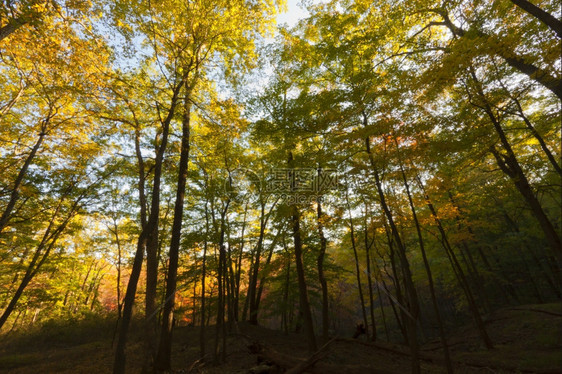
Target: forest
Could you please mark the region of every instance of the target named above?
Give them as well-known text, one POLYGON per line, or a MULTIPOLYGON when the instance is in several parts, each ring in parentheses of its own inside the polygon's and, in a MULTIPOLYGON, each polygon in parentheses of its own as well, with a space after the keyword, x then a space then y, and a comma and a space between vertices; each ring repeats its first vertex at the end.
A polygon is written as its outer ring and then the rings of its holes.
POLYGON ((560 373, 562 369, 562 161, 561 157, 562 51, 562 8, 557 0, 302 0, 300 18, 292 26, 276 20, 288 7, 284 0, 1 0, 0 13, 0 372, 13 373, 492 373, 560 373))

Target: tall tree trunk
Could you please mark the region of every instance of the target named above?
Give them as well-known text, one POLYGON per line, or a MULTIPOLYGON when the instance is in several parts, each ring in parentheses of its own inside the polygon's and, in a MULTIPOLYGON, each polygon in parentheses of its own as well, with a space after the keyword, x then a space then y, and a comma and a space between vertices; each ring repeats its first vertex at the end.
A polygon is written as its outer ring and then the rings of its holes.
POLYGON ((235 302, 235 294, 236 290, 235 277, 235 273, 233 267, 232 255, 232 251, 231 246, 232 242, 230 239, 230 230, 229 228, 227 251, 226 256, 227 278, 227 282, 228 318, 228 327, 230 332, 233 324, 236 321, 235 310, 234 306, 235 302))
POLYGON ((138 282, 141 271, 145 248, 146 246, 146 238, 147 232, 143 230, 138 239, 134 260, 123 303, 123 314, 117 341, 113 370, 113 374, 124 374, 126 362, 125 349, 128 336, 129 327, 132 317, 132 311, 138 282))
MULTIPOLYGON (((317 223, 320 240, 320 250, 317 259, 317 264, 319 281, 321 285, 322 295, 322 336, 325 341, 329 338, 329 328, 330 324, 329 319, 329 303, 327 282, 324 273, 324 261, 327 244, 326 238, 324 234, 323 224, 324 215, 322 209, 322 198, 320 195, 317 202, 317 223)), ((318 171, 320 178, 320 168, 318 171)))
MULTIPOLYGON (((428 280, 430 295, 438 326, 441 341, 443 348, 446 369, 449 374, 453 373, 453 366, 451 361, 449 349, 439 307, 436 296, 433 278, 431 270, 425 249, 424 242, 416 211, 411 194, 409 184, 400 159, 400 168, 412 215, 415 224, 418 241, 423 260, 424 265, 428 280)), ((396 147, 399 148, 397 141, 396 142, 396 147)))
POLYGON ((180 245, 184 203, 189 161, 190 141, 190 116, 191 112, 190 95, 188 91, 184 100, 184 111, 182 121, 182 135, 177 187, 169 253, 169 263, 167 277, 165 299, 164 303, 159 347, 154 366, 157 371, 164 371, 166 372, 171 370, 171 347, 172 343, 173 315, 174 308, 180 245))
MULTIPOLYGON (((417 322, 419 315, 419 304, 416 290, 412 280, 412 276, 409 263, 406 254, 406 250, 400 236, 392 214, 387 204, 379 175, 371 150, 369 137, 365 138, 366 150, 369 157, 379 197, 379 201, 390 227, 392 235, 396 244, 398 256, 399 257, 404 280, 404 285, 407 296, 409 314, 404 322, 406 323, 408 334, 408 341, 412 355, 412 374, 418 374, 421 372, 419 358, 419 347, 417 337, 417 322)), ((367 126, 367 118, 364 113, 364 125, 367 126)))
MULTIPOLYGON (((163 159, 167 143, 170 123, 174 115, 177 104, 179 93, 185 83, 186 75, 176 86, 174 89, 170 108, 166 117, 162 123, 162 140, 155 158, 153 181, 152 200, 151 204, 150 215, 145 225, 143 225, 137 244, 137 248, 134 259, 130 277, 128 283, 124 301, 123 314, 123 319, 119 332, 113 369, 113 374, 124 374, 126 365, 125 348, 128 337, 128 331, 132 316, 132 312, 137 286, 142 266, 144 251, 147 251, 148 238, 154 232, 154 227, 158 228, 158 223, 160 200, 160 184, 163 159)), ((144 187, 139 185, 139 192, 143 191, 144 187)), ((145 343, 150 347, 152 343, 149 341, 145 343)), ((151 318, 148 314, 145 318, 151 318)), ((145 358, 149 360, 150 356, 145 358)))
POLYGON ((363 319, 363 323, 368 335, 368 322, 367 317, 364 297, 360 273, 359 261, 354 227, 352 213, 351 205, 350 204, 348 191, 346 189, 346 201, 348 209, 349 215, 350 238, 353 252, 354 255, 356 279, 360 299, 362 315, 363 319))
POLYGON ((383 267, 388 277, 390 277, 393 283, 396 294, 396 301, 392 296, 381 275, 381 280, 386 294, 393 311, 397 324, 400 330, 406 345, 408 344, 408 334, 405 327, 405 321, 403 321, 407 316, 402 310, 404 303, 400 283, 400 278, 396 266, 394 245, 390 233, 388 226, 386 223, 386 219, 383 217, 385 233, 389 250, 389 257, 391 265, 391 269, 392 275, 389 274, 384 261, 384 257, 379 253, 379 257, 383 260, 383 267), (401 312, 399 315, 396 310, 396 304, 401 308, 401 312))
POLYGON ((493 349, 493 344, 487 332, 479 311, 462 269, 450 244, 446 233, 437 214, 436 210, 431 201, 418 175, 416 176, 418 185, 424 196, 427 205, 437 226, 441 236, 441 242, 459 283, 464 292, 471 311, 481 337, 486 347, 489 349, 493 349))
POLYGON ((255 255, 252 268, 247 295, 249 302, 249 322, 254 325, 257 325, 258 312, 256 307, 257 291, 257 287, 260 263, 261 255, 263 244, 263 240, 265 233, 265 227, 267 223, 265 216, 265 201, 260 201, 260 228, 258 241, 255 248, 255 255))
POLYGON ((117 220, 114 216, 113 218, 113 228, 109 228, 109 230, 115 237, 118 252, 117 265, 116 293, 118 314, 117 320, 119 321, 121 319, 122 307, 121 290, 122 254, 122 249, 121 242, 118 229, 117 220))
MULTIPOLYGON (((293 233, 296 266, 299 289, 300 311, 303 318, 304 328, 308 345, 308 349, 311 353, 317 351, 316 336, 315 338, 312 316, 309 301, 303 261, 303 251, 300 227, 300 215, 299 210, 296 204, 291 205, 291 221, 293 233)), ((291 192, 294 192, 295 187, 294 183, 294 164, 292 152, 289 152, 288 164, 289 168, 293 170, 291 174, 291 192)))
POLYGON ((490 119, 503 147, 505 154, 499 151, 493 146, 490 147, 490 151, 495 158, 500 168, 513 182, 530 207, 532 212, 539 223, 551 248, 559 263, 562 263, 562 243, 557 231, 543 209, 518 161, 499 120, 494 113, 483 91, 481 84, 477 78, 473 67, 471 67, 471 75, 474 81, 479 98, 482 102, 483 109, 490 119))
MULTIPOLYGON (((528 253, 530 254, 538 268, 541 274, 549 285, 551 289, 558 299, 562 299, 562 294, 560 290, 560 285, 556 286, 554 282, 551 277, 550 271, 546 268, 543 265, 535 253, 524 238, 524 243, 528 253)), ((513 231, 514 232, 520 234, 520 229, 516 222, 504 211, 504 217, 506 221, 513 231)))
POLYGON ((368 213, 367 204, 365 204, 364 230, 364 240, 366 257, 367 279, 368 286, 369 290, 369 296, 370 314, 372 329, 371 340, 376 341, 377 337, 377 333, 375 317, 374 312, 374 300, 372 278, 371 268, 370 249, 375 239, 373 236, 373 241, 369 244, 368 229, 368 222, 367 217, 368 213))
POLYGON ((201 322, 199 338, 200 338, 200 354, 201 358, 205 357, 206 346, 205 329, 206 296, 205 294, 206 284, 206 261, 208 246, 208 241, 209 223, 207 201, 205 203, 205 237, 204 242, 202 263, 201 298, 201 322))
MULTIPOLYGON (((284 228, 280 227, 269 248, 268 253, 264 267, 264 272, 267 272, 272 259, 275 247, 280 236, 284 234, 284 228)), ((261 299, 266 280, 266 275, 262 274, 260 278, 259 284, 256 296, 256 310, 259 310, 261 299)))
MULTIPOLYGON (((253 264, 248 291, 249 305, 250 315, 249 322, 254 325, 258 325, 258 314, 261 297, 261 293, 263 289, 262 281, 263 277, 261 279, 258 286, 258 282, 260 274, 260 265, 261 257, 265 235, 265 231, 272 213, 277 201, 275 201, 267 213, 265 213, 265 200, 259 203, 261 207, 260 218, 260 231, 257 245, 256 246, 255 261, 254 259, 253 264)), ((272 252, 274 248, 271 247, 265 266, 266 268, 271 259, 272 252)), ((273 247, 278 237, 279 232, 274 240, 273 247)))
POLYGON ((225 295, 226 257, 226 252, 224 244, 225 231, 226 227, 226 214, 229 208, 230 200, 226 201, 224 208, 221 212, 221 217, 219 239, 219 251, 218 272, 217 276, 218 284, 218 292, 217 315, 215 334, 215 341, 213 355, 213 359, 216 364, 226 361, 226 338, 225 313, 225 295), (221 356, 218 351, 219 343, 222 343, 221 356))
POLYGON ((246 204, 244 211, 244 215, 240 241, 239 247, 239 251, 236 268, 237 268, 235 280, 235 296, 234 302, 235 316, 235 320, 238 321, 240 320, 240 304, 239 306, 240 298, 240 292, 242 268, 242 263, 244 251, 245 235, 245 231, 247 223, 247 216, 248 204, 246 204))
POLYGON ((289 332, 289 318, 288 314, 289 302, 290 277, 291 273, 291 255, 287 247, 285 242, 285 238, 283 236, 283 242, 287 258, 285 282, 283 296, 283 306, 282 323, 284 326, 283 330, 287 336, 289 332))
POLYGON ((388 328, 384 309, 384 305, 382 297, 380 290, 380 287, 378 281, 376 281, 377 293, 382 317, 384 330, 385 330, 385 334, 387 342, 390 341, 388 328))

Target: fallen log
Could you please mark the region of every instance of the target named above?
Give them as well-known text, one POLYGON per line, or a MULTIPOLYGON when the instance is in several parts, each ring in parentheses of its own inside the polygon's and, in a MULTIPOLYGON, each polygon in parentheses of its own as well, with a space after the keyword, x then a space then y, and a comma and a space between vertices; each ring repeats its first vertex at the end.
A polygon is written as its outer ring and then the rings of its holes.
MULTIPOLYGON (((454 360, 453 363, 456 367, 462 367, 460 366, 482 369, 500 370, 504 371, 524 373, 535 374, 560 374, 560 368, 539 369, 523 368, 503 364, 499 365, 479 358, 475 358, 470 361, 460 360, 454 360)), ((402 346, 389 343, 375 342, 367 342, 346 338, 338 338, 335 340, 369 346, 390 352, 398 355, 411 356, 410 354, 409 347, 402 346)), ((434 356, 420 352, 419 356, 421 360, 433 363, 434 364, 442 365, 445 361, 439 356, 434 356)))
POLYGON ((325 357, 329 351, 329 345, 336 339, 332 339, 315 352, 308 358, 304 361, 298 364, 290 369, 286 371, 286 374, 300 374, 304 372, 308 369, 315 365, 318 361, 325 357))
POLYGON ((339 374, 343 373, 350 374, 398 374, 400 373, 375 368, 363 365, 342 365, 319 362, 326 356, 329 351, 328 346, 338 339, 332 339, 309 357, 305 359, 292 356, 280 352, 259 342, 253 342, 248 347, 251 353, 258 355, 258 362, 273 365, 285 370, 285 374, 300 374, 305 372, 315 374, 339 374))
POLYGON ((530 308, 509 308, 509 310, 522 311, 527 311, 541 313, 558 317, 562 317, 562 314, 554 312, 552 312, 540 309, 530 308))

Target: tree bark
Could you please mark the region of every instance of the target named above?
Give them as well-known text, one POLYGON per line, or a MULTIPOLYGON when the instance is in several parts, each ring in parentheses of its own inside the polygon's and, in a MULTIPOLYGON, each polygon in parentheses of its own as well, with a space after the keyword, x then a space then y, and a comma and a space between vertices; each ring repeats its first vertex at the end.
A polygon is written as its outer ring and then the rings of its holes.
POLYGON ((555 17, 549 13, 540 8, 529 1, 525 0, 510 0, 511 2, 519 7, 534 17, 547 26, 556 33, 558 37, 562 39, 562 22, 555 17))
MULTIPOLYGON (((506 45, 506 48, 495 48, 493 53, 504 59, 508 65, 526 75, 554 93, 562 101, 562 80, 553 76, 548 72, 528 62, 514 51, 509 49, 506 45)), ((453 24, 448 15, 445 11, 437 10, 432 10, 432 12, 439 14, 443 19, 441 25, 445 25, 450 30, 452 34, 458 37, 463 37, 467 36, 467 30, 461 28, 453 24)), ((476 30, 475 36, 488 39, 492 37, 479 30, 476 30)))
MULTIPOLYGON (((300 214, 297 205, 293 204, 291 207, 291 221, 293 234, 295 254, 295 258, 299 288, 300 311, 303 317, 304 327, 308 345, 308 350, 312 352, 316 351, 317 347, 313 324, 312 316, 309 302, 307 286, 305 276, 305 271, 303 261, 303 252, 300 228, 300 214)), ((289 152, 288 164, 290 168, 294 170, 293 152, 289 152)), ((294 176, 292 173, 291 178, 291 191, 294 192, 294 176)))
POLYGON ((484 94, 481 84, 477 78, 473 68, 471 66, 471 75, 474 81, 478 95, 483 104, 483 108, 493 125, 502 146, 506 154, 501 153, 493 146, 490 147, 490 151, 496 160, 501 170, 510 178, 526 201, 544 233, 548 243, 559 263, 562 263, 562 243, 558 234, 552 223, 544 211, 517 159, 498 118, 494 114, 490 105, 484 94))
POLYGON ((4 26, 0 27, 0 41, 1 41, 9 36, 21 27, 29 23, 29 17, 24 17, 23 15, 16 18, 13 18, 8 21, 4 26))
POLYGON ((510 93, 508 88, 500 80, 500 83, 510 98, 516 106, 518 115, 524 122, 526 126, 534 138, 538 141, 540 146, 547 158, 550 162, 554 170, 562 177, 562 168, 549 148, 543 138, 537 130, 533 125, 525 113, 521 104, 518 98, 510 93))
POLYGON ((238 321, 240 320, 240 288, 241 284, 242 264, 243 257, 244 253, 245 235, 245 231, 247 223, 247 217, 248 203, 246 203, 244 211, 244 215, 240 241, 239 247, 239 251, 236 268, 235 283, 235 287, 234 306, 235 320, 238 321))
POLYGON ((468 304, 471 311, 481 337, 487 349, 493 349, 493 344, 487 332, 479 311, 462 269, 450 244, 446 233, 437 214, 437 212, 424 188, 419 176, 416 176, 419 187, 423 194, 426 201, 426 204, 430 211, 433 218, 436 223, 441 236, 441 243, 451 264, 453 270, 456 276, 460 286, 463 290, 467 299, 468 304))
POLYGON ((209 223, 207 201, 205 203, 205 237, 204 242, 202 264, 201 305, 201 322, 199 338, 200 338, 200 355, 202 360, 205 356, 206 346, 205 331, 205 327, 206 323, 205 319, 206 307, 206 297, 205 293, 206 287, 206 261, 208 246, 208 241, 209 223))
MULTIPOLYGON (((119 333, 116 349, 113 370, 113 374, 124 374, 126 362, 125 348, 128 337, 128 331, 132 317, 132 312, 137 286, 141 271, 144 253, 147 249, 147 242, 155 227, 157 232, 158 225, 160 194, 160 182, 163 159, 166 147, 169 130, 169 126, 174 115, 177 104, 179 93, 185 83, 185 76, 174 88, 170 109, 167 116, 162 123, 162 141, 158 149, 155 161, 153 180, 153 189, 150 215, 146 224, 142 228, 137 244, 137 248, 134 259, 130 277, 128 283, 123 306, 123 318, 119 333)), ((152 342, 146 342, 147 346, 151 346, 152 342)), ((151 316, 147 315, 144 317, 148 318, 151 316)))
POLYGON ((213 359, 216 364, 226 361, 226 338, 225 313, 225 290, 226 284, 225 280, 226 274, 226 252, 224 244, 224 240, 226 225, 226 214, 230 204, 230 200, 227 200, 222 211, 220 213, 221 217, 219 237, 219 255, 217 279, 218 281, 218 293, 217 314, 217 318, 215 332, 215 341, 213 355, 213 359), (218 352, 219 343, 222 343, 221 354, 219 358, 219 350, 218 352))
POLYGON ((0 218, 0 235, 10 220, 11 214, 19 197, 19 190, 30 166, 43 142, 46 135, 46 126, 50 119, 50 115, 44 121, 38 138, 31 150, 20 170, 14 182, 8 202, 0 218))
MULTIPOLYGON (((439 333, 443 349, 445 362, 445 366, 447 373, 452 374, 454 370, 451 359, 440 310, 436 296, 433 278, 431 270, 425 249, 424 242, 416 211, 411 194, 409 184, 400 159, 400 168, 412 215, 415 225, 418 238, 418 242, 424 265, 428 279, 431 300, 435 314, 435 317, 438 325, 439 333)), ((396 140, 396 148, 400 147, 399 146, 396 140)))
POLYGON ((363 323, 368 335, 368 322, 367 317, 364 297, 360 273, 359 263, 355 233, 351 208, 348 191, 346 189, 346 201, 349 213, 349 217, 350 237, 355 263, 355 269, 357 285, 360 299, 362 315, 363 319, 363 323))
POLYGON ((36 249, 32 259, 27 267, 26 271, 15 293, 0 317, 0 330, 5 323, 10 315, 13 311, 23 292, 29 283, 35 276, 46 261, 50 253, 54 247, 70 221, 75 215, 79 209, 81 200, 84 198, 84 194, 79 195, 71 205, 62 221, 57 225, 56 220, 60 219, 59 214, 65 201, 75 186, 72 183, 65 191, 61 197, 53 213, 49 223, 43 234, 42 238, 36 249))
MULTIPOLYGON (((271 262, 272 256, 273 258, 273 253, 279 237, 285 234, 281 232, 284 231, 284 227, 280 227, 270 246, 264 267, 264 271, 267 271, 271 262)), ((261 299, 266 280, 266 275, 262 274, 260 278, 258 289, 256 295, 256 310, 259 310, 261 299)))
POLYGON ((258 313, 256 304, 257 294, 257 287, 261 255, 263 244, 263 240, 265 233, 265 227, 267 223, 265 215, 265 202, 260 200, 260 228, 258 241, 255 248, 255 257, 250 278, 247 296, 249 300, 249 322, 254 325, 257 325, 258 321, 257 322, 258 313))
POLYGON ((372 329, 371 340, 376 342, 377 336, 377 331, 375 318, 374 311, 374 300, 372 279, 371 266, 370 249, 375 239, 373 236, 373 241, 369 244, 367 214, 368 212, 366 204, 365 208, 364 227, 364 239, 366 259, 367 281, 369 292, 369 296, 370 314, 372 329))
MULTIPOLYGON (((398 255, 403 273, 405 291, 407 295, 409 315, 405 318, 405 323, 407 327, 408 336, 408 340, 412 353, 412 374, 418 374, 421 372, 419 358, 419 347, 417 337, 417 320, 419 316, 419 304, 416 290, 412 280, 412 275, 409 263, 406 255, 406 251, 393 218, 393 216, 387 204, 380 179, 371 150, 369 137, 365 138, 366 150, 371 164, 376 186, 378 192, 380 204, 386 217, 391 230, 392 235, 397 246, 398 255)), ((364 119, 366 124, 366 115, 364 119)))
POLYGON ((184 100, 184 111, 182 121, 182 135, 177 187, 169 253, 169 263, 167 277, 165 299, 164 303, 159 347, 154 366, 157 371, 164 371, 166 372, 171 370, 171 352, 173 321, 174 317, 173 314, 175 303, 175 295, 177 283, 177 275, 179 256, 185 194, 188 171, 190 144, 190 124, 191 112, 190 95, 188 91, 184 100))
MULTIPOLYGON (((327 240, 324 234, 323 223, 323 215, 321 197, 318 197, 317 206, 317 223, 320 240, 320 250, 317 259, 317 264, 319 281, 321 285, 322 295, 322 336, 326 341, 329 337, 329 303, 327 282, 324 273, 324 261, 327 244, 327 240)), ((320 168, 318 172, 320 175, 320 168)))

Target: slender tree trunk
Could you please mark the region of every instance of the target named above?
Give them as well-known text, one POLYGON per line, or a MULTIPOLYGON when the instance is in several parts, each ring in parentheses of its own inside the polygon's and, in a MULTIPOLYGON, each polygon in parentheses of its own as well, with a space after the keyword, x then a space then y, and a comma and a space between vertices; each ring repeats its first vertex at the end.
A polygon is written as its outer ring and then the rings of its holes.
POLYGON ((263 240, 265 233, 266 220, 265 215, 265 201, 260 201, 260 229, 258 241, 255 248, 255 257, 253 264, 247 296, 249 300, 249 322, 254 325, 257 325, 258 321, 257 322, 258 313, 256 304, 257 296, 257 287, 260 263, 261 255, 263 244, 263 240))
POLYGON ((386 340, 390 342, 390 338, 384 309, 384 305, 380 289, 379 283, 377 281, 375 282, 377 289, 377 293, 380 306, 381 313, 385 332, 386 340))
MULTIPOLYGON (((323 216, 321 197, 319 197, 317 203, 317 223, 320 240, 320 249, 317 260, 318 275, 321 286, 322 294, 322 333, 323 339, 327 341, 329 337, 329 328, 330 324, 329 319, 329 303, 327 282, 324 273, 324 260, 326 251, 327 243, 323 228, 323 224, 324 214, 323 216)), ((320 178, 320 168, 318 171, 320 178)))
POLYGON ((240 313, 239 309, 240 307, 239 303, 240 299, 240 292, 242 268, 242 263, 244 251, 245 236, 245 232, 247 221, 247 216, 248 204, 246 204, 244 212, 243 224, 242 226, 238 257, 237 262, 236 268, 237 268, 236 274, 235 285, 235 301, 234 305, 235 311, 235 320, 238 321, 240 320, 239 313, 240 313))
MULTIPOLYGON (((295 254, 295 258, 299 288, 300 312, 303 318, 304 328, 308 345, 308 349, 311 353, 317 351, 316 336, 315 338, 312 316, 309 301, 303 261, 303 251, 300 227, 300 214, 297 205, 294 203, 291 207, 291 221, 293 234, 295 254)), ((290 168, 294 170, 293 152, 289 152, 288 164, 290 168)), ((291 192, 294 192, 294 171, 291 175, 291 192)))
POLYGON ((228 313, 228 327, 231 332, 233 323, 236 321, 235 310, 234 306, 235 302, 235 294, 236 290, 235 281, 235 275, 233 267, 231 244, 230 235, 229 233, 228 238, 228 243, 226 256, 227 264, 226 262, 227 272, 227 285, 228 313))
POLYGON ((201 322, 199 338, 200 338, 200 354, 201 358, 205 358, 205 349, 206 345, 205 328, 206 297, 205 293, 206 285, 206 261, 208 246, 208 240, 209 224, 208 213, 207 200, 205 203, 205 237, 204 242, 202 263, 201 298, 201 322))
POLYGON ((289 318, 288 314, 289 302, 290 277, 291 271, 291 262, 290 257, 291 259, 290 253, 288 249, 285 244, 285 240, 283 237, 283 241, 287 258, 285 284, 283 295, 283 311, 282 318, 284 325, 283 331, 284 330, 286 336, 289 332, 289 318))
POLYGON ((113 370, 113 374, 124 374, 126 362, 125 349, 128 336, 129 327, 132 317, 132 311, 138 282, 142 266, 143 257, 146 245, 146 237, 147 233, 143 230, 140 235, 137 243, 137 247, 123 303, 123 314, 117 341, 113 370))
POLYGON ((416 176, 419 187, 423 194, 427 205, 436 223, 441 236, 441 241, 454 272, 460 285, 464 292, 471 311, 481 337, 486 347, 489 349, 493 349, 493 344, 487 333, 485 326, 471 291, 469 287, 465 276, 453 250, 449 243, 448 238, 439 218, 435 208, 431 202, 419 177, 420 176, 416 176))
MULTIPOLYGON (((159 230, 159 216, 152 224, 147 224, 149 231, 145 249, 146 253, 145 315, 144 325, 145 341, 145 354, 143 358, 145 359, 143 374, 148 374, 147 371, 153 366, 157 351, 157 328, 159 321, 159 314, 156 308, 156 302, 158 279, 158 268, 159 258, 158 254, 159 230)), ((159 206, 160 194, 157 195, 153 194, 153 201, 158 200, 157 208, 159 212, 159 206)))
POLYGON ((41 131, 38 138, 31 151, 27 157, 16 178, 12 187, 10 197, 6 206, 0 217, 0 235, 7 225, 11 217, 11 214, 19 198, 20 188, 30 166, 43 142, 46 135, 46 128, 52 114, 50 114, 44 121, 41 127, 41 131))
POLYGON ((16 316, 16 317, 12 325, 12 326, 8 332, 8 334, 15 330, 16 327, 20 317, 23 311, 21 309, 16 316))
MULTIPOLYGON (((419 358, 419 349, 417 337, 417 322, 419 315, 419 305, 417 293, 412 280, 412 276, 405 248, 399 234, 398 229, 394 221, 393 216, 387 204, 378 172, 371 151, 369 138, 367 137, 365 142, 366 146, 366 150, 371 164, 376 186, 378 192, 380 204, 385 214, 393 236, 396 243, 398 255, 403 273, 405 290, 407 295, 409 315, 407 317, 405 322, 407 327, 409 344, 412 356, 412 374, 418 374, 421 372, 419 358)), ((368 122, 364 114, 364 123, 368 122)))
MULTIPOLYGON (((282 235, 282 231, 284 228, 280 227, 270 246, 264 267, 264 272, 267 272, 273 256, 273 253, 279 237, 282 235)), ((261 299, 266 280, 265 274, 262 274, 259 283, 256 300, 256 310, 259 310, 261 299)))
POLYGON ((500 142, 506 154, 504 154, 496 149, 495 146, 490 147, 490 151, 495 158, 501 170, 510 178, 526 201, 540 225, 551 248, 559 263, 562 263, 562 243, 556 229, 544 211, 518 161, 503 129, 500 122, 494 114, 472 67, 471 68, 471 75, 474 81, 479 98, 482 102, 484 110, 492 123, 495 130, 500 139, 500 142))
MULTIPOLYGON (((502 284, 497 286, 501 287, 501 291, 506 303, 508 303, 508 296, 511 296, 518 303, 518 297, 509 278, 509 273, 504 270, 497 259, 496 260, 498 270, 494 271, 491 266, 479 243, 476 241, 476 237, 470 225, 466 223, 466 228, 476 243, 476 249, 487 270, 492 273, 499 273, 505 278, 507 283, 501 282, 502 284)), ((480 295, 480 299, 483 303, 484 310, 488 312, 491 311, 491 305, 485 293, 484 283, 480 275, 475 266, 468 247, 466 241, 462 240, 461 244, 465 253, 467 253, 473 269, 474 275, 479 279, 479 283, 483 286, 478 287, 477 289, 480 295)), ((461 226, 463 210, 455 200, 450 190, 448 190, 447 193, 450 201, 456 209, 458 213, 454 216, 460 231, 462 226, 461 226)))
POLYGON ((56 220, 61 218, 59 214, 63 204, 72 188, 71 187, 65 191, 53 213, 50 221, 46 229, 24 274, 19 285, 3 313, 0 317, 0 329, 1 329, 14 309, 28 284, 35 276, 47 259, 50 253, 56 244, 60 236, 66 228, 70 220, 73 218, 79 207, 79 204, 83 196, 79 197, 72 205, 63 220, 56 226, 56 220))
POLYGON ((518 114, 523 120, 526 126, 535 139, 538 141, 541 148, 555 171, 562 177, 562 169, 559 163, 556 158, 550 150, 543 138, 539 133, 525 114, 520 102, 517 97, 512 95, 507 87, 500 82, 500 83, 513 102, 516 106, 518 114))
MULTIPOLYGON (((400 168, 412 215, 415 224, 418 241, 423 260, 424 265, 428 279, 428 282, 430 291, 430 295, 438 326, 441 341, 443 348, 446 369, 449 374, 453 373, 453 366, 451 361, 449 349, 442 320, 438 302, 436 296, 433 278, 431 270, 425 249, 424 242, 416 211, 411 194, 409 184, 401 162, 400 163, 400 168)), ((399 146, 397 142, 396 142, 397 149, 399 146)))
POLYGON ((116 293, 117 299, 117 303, 118 315, 117 320, 119 321, 121 318, 122 307, 121 292, 121 274, 122 268, 121 270, 122 260, 122 252, 121 241, 119 235, 118 227, 116 218, 114 216, 113 221, 113 229, 109 229, 115 237, 115 239, 117 246, 118 253, 117 266, 116 293))
POLYGON ((100 278, 101 271, 104 269, 104 266, 103 266, 99 268, 98 269, 93 279, 90 283, 90 285, 87 292, 86 297, 84 301, 84 305, 88 305, 88 303, 90 299, 90 295, 94 296, 93 295, 94 292, 95 294, 96 285, 100 282, 103 277, 103 273, 100 278))
MULTIPOLYGON (((550 275, 550 271, 546 268, 543 265, 532 249, 531 249, 526 240, 524 240, 525 245, 529 254, 530 254, 538 268, 541 274, 549 285, 551 289, 558 299, 562 299, 562 295, 560 291, 560 285, 556 286, 550 275)), ((519 227, 513 219, 504 211, 504 217, 506 221, 511 228, 515 233, 520 233, 519 227)))
MULTIPOLYGON (((185 77, 175 87, 171 101, 171 105, 168 114, 162 123, 162 140, 156 156, 154 168, 152 198, 150 215, 139 236, 137 247, 130 276, 128 283, 124 301, 123 314, 123 320, 119 332, 113 369, 113 374, 124 374, 126 365, 125 348, 128 337, 128 331, 132 316, 132 312, 137 286, 142 266, 144 252, 147 251, 148 238, 154 230, 154 227, 158 228, 158 222, 160 202, 160 182, 163 159, 168 140, 169 126, 174 115, 179 93, 185 82, 185 77)), ((139 184, 139 191, 141 195, 145 188, 139 184)), ((152 342, 148 341, 146 346, 151 346, 152 342)), ((145 318, 151 318, 148 314, 145 318)), ((137 157, 141 157, 137 152, 137 157)), ((149 360, 150 356, 145 358, 149 360)))
MULTIPOLYGON (((91 304, 90 305, 90 311, 93 311, 97 300, 99 295, 99 287, 100 289, 102 279, 100 279, 97 284, 94 291, 91 304)), ((102 277, 103 279, 103 276, 102 277)))
MULTIPOLYGON (((383 255, 377 251, 379 257, 383 262, 383 268, 386 274, 392 281, 396 294, 397 302, 392 298, 389 290, 384 280, 381 271, 380 279, 387 297, 393 313, 396 320, 396 324, 399 328, 406 345, 408 344, 408 335, 405 329, 399 314, 396 311, 396 304, 403 306, 404 302, 400 288, 400 283, 394 258, 394 248, 387 224, 383 216, 384 230, 389 251, 390 264, 392 273, 392 275, 389 274, 387 268, 383 255)), ((405 314, 401 311, 401 316, 405 318, 405 314)))
POLYGON ((367 206, 365 206, 364 231, 364 240, 366 257, 367 279, 369 291, 369 296, 370 314, 372 329, 371 340, 376 341, 377 337, 377 333, 375 317, 374 312, 374 300, 371 268, 370 249, 375 239, 373 236, 373 242, 369 244, 368 231, 368 226, 367 215, 368 213, 367 206))
POLYGON ((230 200, 227 200, 223 210, 221 212, 221 218, 219 238, 219 251, 218 272, 217 276, 218 284, 218 293, 217 316, 215 335, 215 342, 213 356, 214 360, 217 364, 226 360, 226 338, 225 313, 225 294, 226 252, 224 244, 224 239, 226 226, 225 222, 230 200), (219 359, 218 348, 221 341, 222 343, 222 348, 220 357, 219 359))
POLYGON ((85 292, 85 288, 86 284, 89 279, 89 276, 95 264, 95 261, 91 261, 91 262, 85 275, 85 277, 80 288, 81 293, 85 292))
MULTIPOLYGON (((242 321, 248 321, 247 315, 248 315, 249 304, 250 296, 249 285, 248 287, 244 301, 243 309, 242 314, 242 321)), ((249 284, 251 283, 252 271, 254 270, 252 270, 254 266, 254 258, 253 254, 250 254, 250 261, 249 270, 250 268, 249 275, 249 284)))
POLYGON ((359 295, 361 306, 361 310, 363 319, 363 323, 368 335, 368 322, 367 317, 364 297, 362 285, 361 280, 359 263, 355 233, 351 208, 348 191, 346 189, 346 201, 348 209, 349 215, 350 238, 355 262, 355 268, 356 278, 359 295))
MULTIPOLYGON (((396 294, 396 301, 393 299, 389 290, 381 275, 381 280, 383 283, 384 289, 394 313, 397 324, 400 330, 406 345, 408 345, 408 334, 405 327, 405 318, 407 318, 406 314, 402 310, 404 303, 400 283, 400 278, 396 266, 394 245, 389 232, 389 229, 383 216, 384 228, 388 246, 390 252, 389 255, 391 266, 392 275, 390 275, 386 269, 386 263, 383 265, 386 273, 391 279, 393 283, 396 294), (396 308, 396 304, 400 306, 401 310, 400 314, 397 313, 396 308)), ((383 259, 382 255, 379 254, 380 258, 383 259)))
POLYGON ((188 172, 190 144, 190 116, 191 112, 190 99, 190 95, 188 92, 184 101, 184 111, 182 121, 182 135, 177 187, 169 253, 169 263, 167 277, 165 299, 164 303, 159 347, 155 362, 155 370, 167 372, 171 370, 171 352, 173 323, 174 315, 175 295, 177 283, 177 275, 182 224, 186 185, 188 172))

